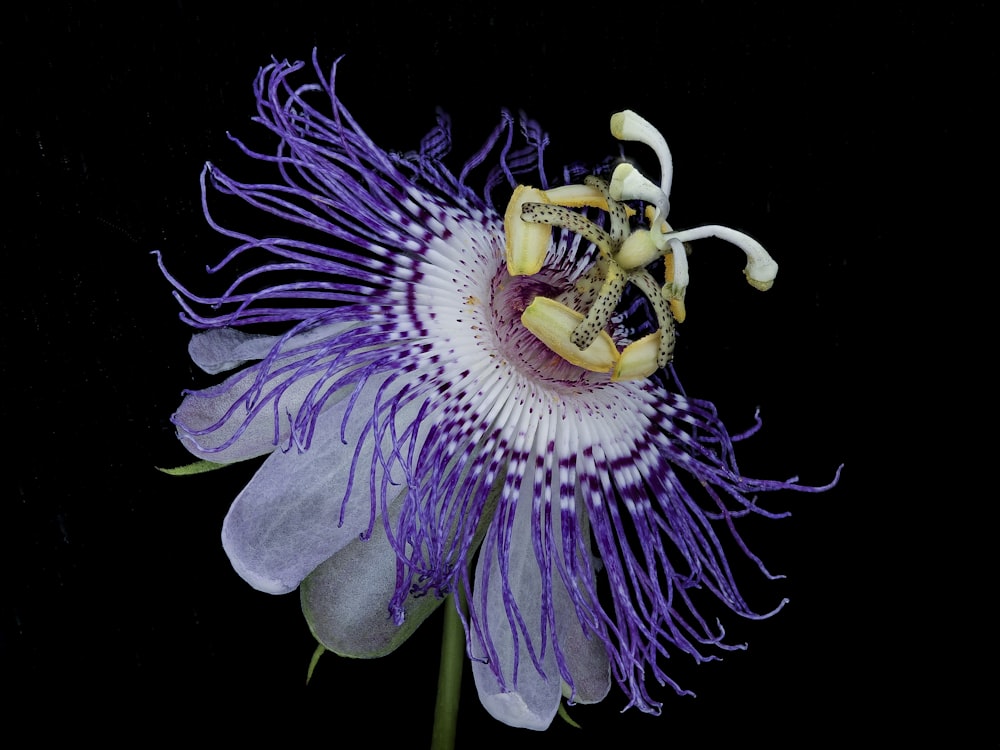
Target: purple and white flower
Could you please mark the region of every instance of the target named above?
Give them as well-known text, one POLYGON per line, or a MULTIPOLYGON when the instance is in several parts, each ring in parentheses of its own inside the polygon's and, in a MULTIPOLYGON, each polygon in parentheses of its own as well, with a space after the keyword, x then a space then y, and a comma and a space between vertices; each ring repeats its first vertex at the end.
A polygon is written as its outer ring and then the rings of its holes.
POLYGON ((219 296, 199 297, 171 276, 186 322, 199 329, 189 347, 194 361, 209 373, 236 371, 215 387, 187 393, 173 419, 182 443, 197 457, 221 464, 267 456, 228 512, 221 538, 235 569, 253 588, 278 594, 300 589, 303 610, 316 639, 336 653, 372 658, 394 650, 450 592, 465 591, 467 648, 482 703, 497 719, 514 726, 547 728, 561 701, 598 702, 616 681, 632 707, 658 712, 645 678, 678 687, 662 669, 663 656, 682 651, 700 661, 729 646, 714 619, 701 616, 692 595, 715 599, 743 617, 760 618, 742 599, 725 556, 724 536, 768 574, 737 533, 735 520, 748 513, 778 517, 757 505, 757 494, 774 490, 822 491, 796 482, 749 479, 738 471, 731 437, 710 403, 685 397, 672 367, 673 325, 683 319, 689 241, 711 235, 733 242, 748 255, 747 276, 759 289, 769 286, 778 267, 754 240, 721 226, 675 231, 666 223, 672 164, 661 136, 633 112, 616 114, 614 135, 653 148, 662 167, 659 185, 645 179, 629 165, 598 164, 594 176, 571 166, 552 184, 542 166, 547 137, 535 122, 503 113, 500 124, 456 176, 442 161, 450 148, 450 123, 443 113, 415 153, 389 153, 374 145, 334 92, 336 66, 325 76, 314 56, 315 79, 295 85, 304 63, 274 62, 255 79, 259 122, 278 138, 276 153, 258 153, 236 140, 247 156, 274 166, 274 183, 239 182, 209 163, 202 176, 207 220, 236 245, 211 272, 240 268, 219 296), (217 224, 207 206, 210 192, 238 198, 286 226, 276 234, 239 232, 217 224), (504 212, 493 206, 492 195, 513 197, 504 212), (481 170, 482 193, 469 185, 481 170))

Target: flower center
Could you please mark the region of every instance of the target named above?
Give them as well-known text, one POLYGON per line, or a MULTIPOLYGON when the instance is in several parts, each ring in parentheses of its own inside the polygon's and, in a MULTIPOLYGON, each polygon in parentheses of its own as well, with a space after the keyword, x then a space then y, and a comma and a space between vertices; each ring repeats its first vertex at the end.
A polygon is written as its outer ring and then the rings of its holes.
POLYGON ((586 366, 591 355, 576 349, 567 357, 556 353, 524 323, 526 315, 530 317, 532 313, 526 311, 536 309, 540 300, 552 300, 563 297, 567 283, 565 275, 546 268, 536 274, 512 276, 503 266, 499 271, 493 285, 494 295, 490 308, 492 315, 492 329, 497 337, 496 345, 503 358, 513 364, 533 381, 545 381, 553 385, 566 384, 579 385, 582 380, 596 385, 601 379, 592 371, 596 368, 586 366))
POLYGON ((641 175, 631 164, 621 163, 615 170, 610 184, 596 177, 587 177, 583 185, 571 185, 546 191, 518 185, 504 214, 508 273, 514 278, 541 273, 552 241, 552 226, 574 232, 597 247, 596 261, 579 283, 585 313, 540 293, 523 309, 521 323, 545 346, 571 364, 594 372, 609 373, 612 381, 642 379, 670 363, 674 349, 674 326, 687 316, 684 301, 688 280, 686 241, 714 235, 742 248, 749 259, 744 272, 750 284, 763 291, 771 287, 778 267, 757 241, 735 230, 713 225, 675 233, 667 222, 673 159, 661 134, 635 113, 627 110, 612 116, 611 129, 616 139, 641 141, 653 148, 659 158, 662 176, 659 187, 641 175), (607 330, 628 283, 633 285, 648 299, 656 318, 657 330, 618 351, 607 330), (593 207, 606 212, 606 229, 572 208, 593 207), (647 267, 663 258, 666 272, 662 287, 654 278, 647 267), (649 227, 631 227, 630 216, 643 215, 649 227), (625 203, 635 201, 646 205, 643 213, 625 203))

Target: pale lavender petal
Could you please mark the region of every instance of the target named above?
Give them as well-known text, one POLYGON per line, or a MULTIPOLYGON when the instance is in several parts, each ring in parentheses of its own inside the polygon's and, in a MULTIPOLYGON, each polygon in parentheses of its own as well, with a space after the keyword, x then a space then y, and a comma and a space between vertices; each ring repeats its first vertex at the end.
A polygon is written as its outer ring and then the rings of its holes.
MULTIPOLYGON (((314 439, 306 451, 291 449, 272 453, 234 502, 224 522, 222 535, 223 545, 236 571, 255 588, 270 593, 286 593, 297 587, 304 577, 339 550, 373 527, 376 509, 370 475, 374 464, 376 488, 381 482, 383 474, 380 458, 374 455, 374 441, 362 439, 373 411, 378 388, 371 382, 354 404, 341 437, 341 427, 350 399, 343 400, 317 417, 314 439)), ((413 421, 417 407, 411 406, 400 409, 399 419, 413 421)), ((383 443, 382 450, 388 452, 390 447, 383 443)))
MULTIPOLYGON (((317 346, 349 326, 342 324, 335 326, 323 326, 289 338, 267 364, 253 365, 231 376, 220 384, 206 389, 187 393, 173 418, 182 444, 196 457, 218 463, 231 463, 263 455, 287 444, 292 418, 317 383, 329 377, 317 346), (310 370, 305 374, 300 370, 308 364, 310 370)), ((197 364, 222 369, 245 356, 251 359, 268 357, 281 337, 254 337, 226 334, 232 329, 219 329, 196 335, 191 345, 201 358, 197 364)), ((330 408, 352 392, 352 386, 336 390, 328 399, 322 408, 330 408)))
POLYGON ((208 374, 215 374, 235 369, 248 362, 264 359, 281 337, 247 333, 233 328, 226 327, 205 331, 193 335, 189 343, 188 352, 195 364, 208 374))
POLYGON ((488 628, 496 664, 484 663, 481 658, 489 659, 487 648, 476 635, 473 639, 473 674, 482 704, 493 717, 511 726, 537 730, 547 729, 558 710, 561 697, 561 680, 552 643, 544 643, 544 657, 541 633, 543 590, 539 564, 532 547, 532 502, 530 482, 526 482, 518 499, 513 502, 513 525, 509 532, 509 548, 501 542, 492 545, 490 537, 497 538, 498 525, 504 526, 499 513, 483 547, 476 568, 471 607, 478 607, 481 592, 487 591, 485 611, 478 611, 480 627, 488 628), (544 675, 540 673, 531 659, 525 637, 518 623, 509 621, 507 605, 515 600, 519 616, 530 637, 530 645, 539 656, 544 675), (499 558, 508 556, 506 580, 510 587, 509 595, 505 594, 499 558), (501 684, 493 670, 499 668, 504 679, 501 684))
MULTIPOLYGON (((572 691, 564 683, 563 694, 574 703, 593 704, 601 701, 609 694, 611 683, 610 663, 605 640, 590 627, 582 622, 573 600, 561 577, 555 576, 553 582, 553 591, 557 641, 567 669, 572 679, 572 691)), ((586 522, 586 513, 581 503, 577 509, 586 553, 590 554, 590 539, 589 526, 586 522)), ((554 527, 561 542, 558 522, 554 527)), ((589 570, 590 582, 594 582, 593 571, 589 570)), ((594 611, 599 611, 599 607, 592 604, 594 611)), ((557 546, 561 552, 562 547, 561 543, 557 546)))

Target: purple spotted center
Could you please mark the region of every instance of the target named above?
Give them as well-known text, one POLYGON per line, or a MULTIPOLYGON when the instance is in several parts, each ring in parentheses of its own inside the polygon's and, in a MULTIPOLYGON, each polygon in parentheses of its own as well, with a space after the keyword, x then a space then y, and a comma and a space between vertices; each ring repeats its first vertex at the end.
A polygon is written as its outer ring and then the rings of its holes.
POLYGON ((605 374, 591 372, 570 363, 550 349, 522 324, 520 316, 538 295, 564 301, 567 282, 562 274, 545 269, 531 276, 511 276, 503 266, 494 278, 490 303, 493 330, 496 336, 496 346, 500 356, 530 380, 544 382, 559 391, 561 386, 570 386, 575 393, 580 385, 591 387, 610 383, 609 377, 605 374))

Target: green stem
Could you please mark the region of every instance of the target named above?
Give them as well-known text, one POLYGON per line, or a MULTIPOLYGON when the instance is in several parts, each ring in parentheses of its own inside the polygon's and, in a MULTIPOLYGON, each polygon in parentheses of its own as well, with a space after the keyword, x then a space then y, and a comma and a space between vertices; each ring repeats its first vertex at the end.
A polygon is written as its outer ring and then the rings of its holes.
MULTIPOLYGON (((455 606, 452 593, 444 604, 444 619, 438 684, 432 737, 431 750, 454 750, 461 685, 465 656, 465 632, 460 618, 455 606)), ((466 605, 464 592, 459 585, 458 602, 464 614, 466 605)))

